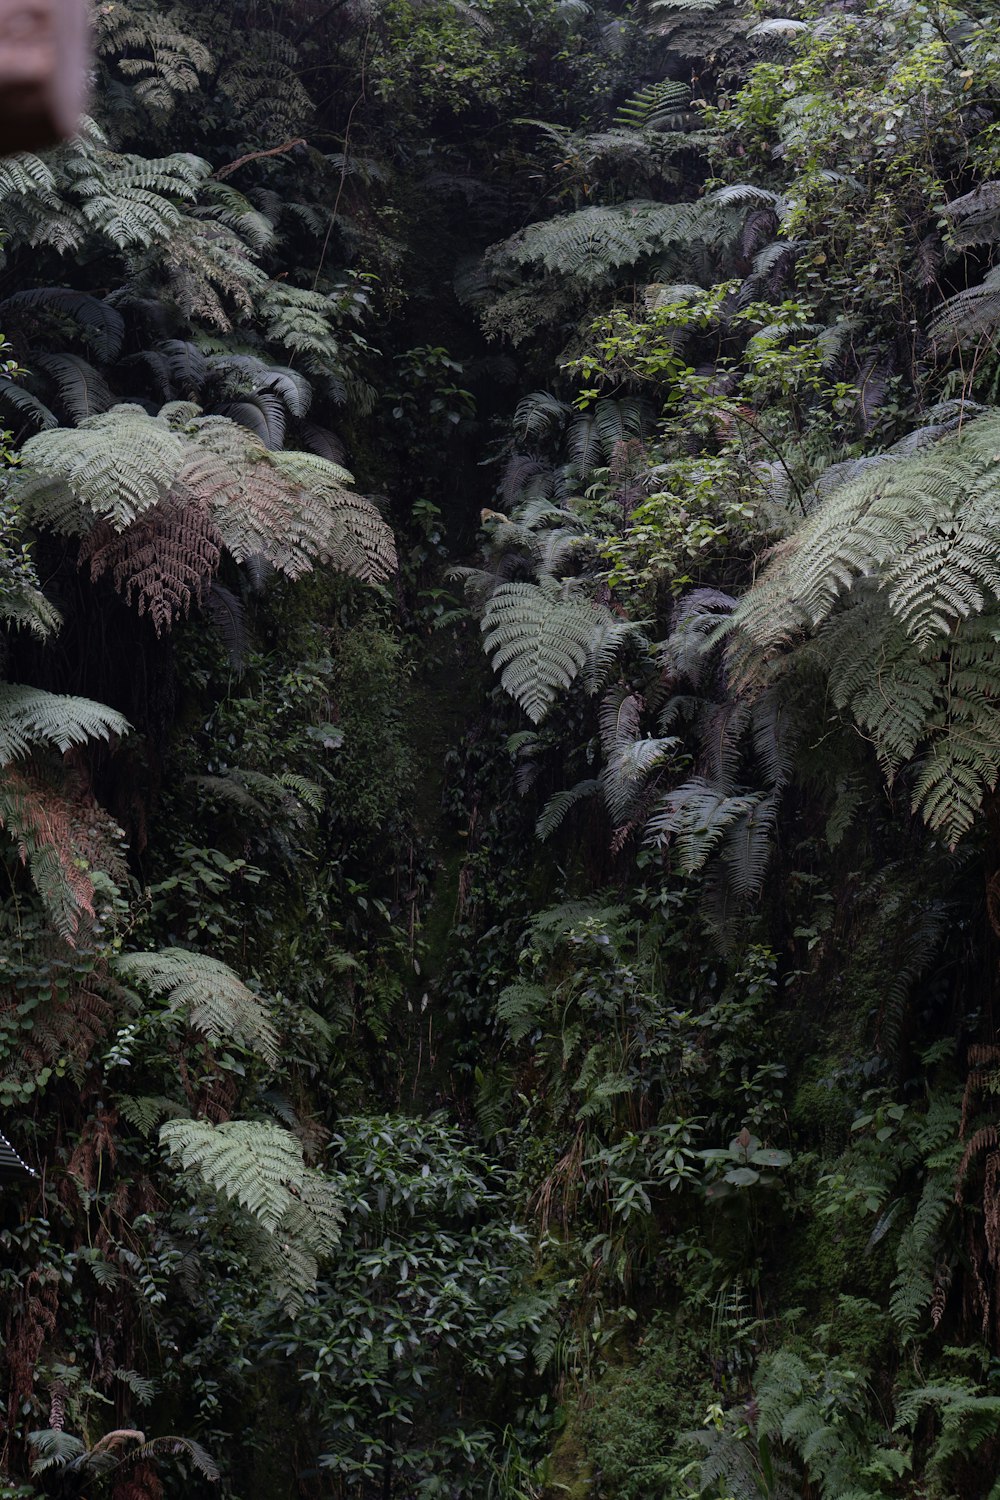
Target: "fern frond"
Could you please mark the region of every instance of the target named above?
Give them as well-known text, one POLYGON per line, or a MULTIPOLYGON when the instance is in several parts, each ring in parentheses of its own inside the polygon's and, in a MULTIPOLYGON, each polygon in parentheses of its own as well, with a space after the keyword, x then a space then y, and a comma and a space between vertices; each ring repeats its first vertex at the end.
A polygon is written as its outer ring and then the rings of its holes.
POLYGON ((504 987, 497 1000, 497 1017, 508 1030, 511 1040, 515 1045, 519 1043, 541 1024, 542 1017, 549 1004, 548 996, 540 986, 520 982, 504 987))
POLYGON ((216 1126, 205 1120, 173 1120, 160 1127, 160 1141, 174 1161, 197 1174, 210 1188, 239 1203, 258 1220, 264 1229, 273 1234, 296 1201, 291 1190, 301 1191, 306 1176, 301 1145, 293 1134, 269 1121, 232 1120, 216 1126))
POLYGON ((667 205, 637 200, 617 207, 589 207, 554 219, 530 225, 492 252, 493 260, 517 266, 536 265, 555 275, 570 275, 585 283, 605 282, 615 271, 636 266, 639 261, 679 239, 691 238, 698 213, 697 206, 682 203, 667 205))
POLYGON ((993 705, 1000 690, 1000 569, 996 563, 1000 542, 995 496, 1000 423, 993 415, 980 417, 929 447, 885 456, 885 461, 835 486, 773 555, 772 560, 732 615, 728 658, 737 685, 756 687, 818 661, 828 676, 833 703, 848 710, 873 740, 888 779, 912 762, 916 772, 912 806, 953 845, 971 825, 985 793, 1000 776, 1000 742, 993 705))
POLYGON ((642 440, 646 416, 646 411, 643 403, 634 398, 601 398, 589 410, 575 416, 567 431, 566 446, 573 472, 581 479, 585 478, 589 471, 602 462, 610 465, 618 450, 630 440, 642 440))
POLYGON ((0 682, 0 765, 6 765, 40 745, 47 745, 64 752, 91 739, 108 739, 112 735, 125 736, 131 727, 121 714, 89 699, 50 693, 36 688, 0 682))
POLYGON ((165 997, 170 1009, 185 1014, 193 1027, 213 1042, 232 1043, 256 1053, 272 1066, 276 1066, 280 1057, 277 1032, 261 999, 250 990, 226 964, 205 955, 178 948, 169 948, 157 952, 119 955, 114 961, 114 970, 126 980, 139 985, 151 994, 165 997))
POLYGON ((251 1250, 251 1263, 272 1281, 281 1298, 294 1307, 315 1281, 318 1260, 330 1256, 339 1240, 343 1214, 340 1195, 335 1184, 304 1164, 301 1144, 294 1135, 271 1121, 232 1120, 216 1126, 205 1120, 175 1120, 162 1125, 159 1139, 171 1158, 210 1189, 242 1206, 249 1217, 236 1233, 251 1250))
POLYGON ((980 184, 973 190, 941 206, 937 212, 950 223, 952 241, 958 248, 965 248, 973 245, 994 243, 1000 235, 1000 181, 987 181, 980 184))
POLYGON ((59 629, 63 619, 58 611, 38 588, 22 579, 14 579, 5 582, 0 592, 0 618, 13 627, 28 629, 42 639, 59 629))
POLYGON ((666 79, 643 87, 619 108, 615 116, 615 124, 632 129, 658 129, 669 127, 690 97, 690 87, 682 82, 666 79))
POLYGON ((247 640, 247 631, 245 611, 241 599, 215 580, 210 586, 206 601, 206 606, 227 650, 232 668, 238 674, 242 673, 245 663, 247 640))
POLYGON ((541 841, 545 841, 557 830, 572 807, 578 802, 596 793, 600 788, 601 783, 595 779, 586 779, 578 782, 572 787, 555 793, 547 801, 536 823, 535 829, 536 835, 541 841))
POLYGON ((195 600, 200 601, 217 566, 220 540, 238 562, 255 555, 294 578, 322 562, 369 583, 389 577, 397 564, 392 534, 371 502, 346 488, 350 477, 341 467, 315 454, 270 451, 255 435, 223 416, 204 417, 189 403, 170 403, 154 418, 137 406, 118 406, 72 430, 61 429, 36 435, 25 445, 12 488, 26 515, 57 530, 87 534, 97 521, 106 523, 84 547, 83 556, 97 573, 110 568, 117 586, 164 629, 195 600), (125 533, 119 544, 112 533, 125 533))
POLYGON ((640 717, 644 705, 639 697, 624 688, 612 689, 602 702, 599 719, 604 761, 600 779, 601 790, 612 821, 617 827, 625 824, 634 814, 648 783, 649 774, 678 743, 674 738, 643 739, 640 734, 640 717))
POLYGON ((993 267, 979 284, 961 291, 946 299, 934 314, 928 326, 929 337, 939 344, 943 352, 994 336, 1000 324, 1000 267, 993 267))
POLYGON ((171 496, 144 511, 124 532, 117 531, 105 520, 98 521, 81 543, 78 558, 80 566, 89 565, 92 580, 110 571, 114 585, 127 603, 136 605, 140 617, 147 613, 158 636, 171 628, 178 616, 188 615, 192 604, 200 604, 219 565, 221 554, 221 537, 204 503, 181 503, 171 496))
POLYGON ((130 81, 134 98, 147 109, 161 115, 170 114, 179 95, 193 93, 199 86, 200 76, 212 67, 211 54, 202 43, 171 16, 152 10, 139 10, 118 3, 95 13, 96 47, 98 54, 111 60, 122 76, 130 81))
POLYGON ((27 418, 35 429, 46 430, 59 426, 59 419, 49 407, 31 392, 7 377, 0 377, 0 403, 7 408, 9 412, 16 412, 20 418, 27 418))
POLYGON ((741 904, 755 901, 761 896, 771 852, 778 810, 778 797, 776 793, 769 796, 755 799, 753 806, 732 821, 723 834, 721 857, 725 864, 731 888, 741 904))
POLYGON ((24 445, 21 464, 13 477, 13 494, 28 516, 57 530, 76 534, 89 530, 95 517, 103 517, 117 532, 126 529, 137 517, 164 498, 176 480, 185 457, 185 448, 178 435, 137 406, 118 406, 103 415, 86 419, 78 429, 58 429, 37 434, 24 445))
POLYGON ((649 844, 664 846, 675 840, 682 871, 689 874, 698 872, 719 846, 725 834, 736 824, 750 816, 757 803, 753 796, 727 795, 702 779, 696 779, 670 791, 646 824, 646 839, 649 844))
POLYGON ((889 1308, 894 1321, 907 1341, 915 1337, 921 1315, 930 1304, 934 1288, 934 1268, 937 1261, 945 1220, 954 1209, 954 1160, 949 1170, 929 1171, 914 1217, 904 1231, 897 1253, 897 1270, 892 1285, 889 1308))
POLYGON ((104 378, 97 369, 78 356, 66 353, 35 355, 35 364, 53 378, 60 400, 74 422, 81 423, 86 419, 107 411, 114 403, 114 398, 104 378))
POLYGON ((125 880, 120 853, 121 830, 88 798, 68 795, 65 789, 48 784, 40 775, 7 766, 0 774, 0 825, 12 839, 57 932, 68 944, 74 944, 82 922, 95 916, 96 889, 90 872, 95 868, 104 870, 116 884, 125 880))
POLYGON ((166 1118, 176 1117, 183 1114, 182 1108, 176 1101, 163 1096, 121 1096, 117 1102, 119 1113, 142 1135, 147 1138, 151 1136, 158 1125, 166 1118))
POLYGON ((591 603, 570 582, 560 585, 547 578, 538 583, 517 582, 500 584, 488 599, 481 624, 485 649, 491 656, 494 669, 500 672, 502 685, 513 696, 535 724, 541 722, 560 690, 569 687, 586 665, 598 627, 615 623, 607 608, 591 603))
POLYGON ((0 300, 0 322, 7 329, 18 326, 26 312, 35 315, 53 313, 61 317, 69 317, 78 325, 83 336, 93 349, 96 359, 105 364, 114 362, 120 354, 125 332, 124 320, 116 308, 105 299, 64 287, 43 287, 18 291, 0 300))
POLYGON ((569 406, 547 391, 533 391, 520 399, 513 417, 513 430, 519 441, 537 443, 560 432, 570 413, 569 406))

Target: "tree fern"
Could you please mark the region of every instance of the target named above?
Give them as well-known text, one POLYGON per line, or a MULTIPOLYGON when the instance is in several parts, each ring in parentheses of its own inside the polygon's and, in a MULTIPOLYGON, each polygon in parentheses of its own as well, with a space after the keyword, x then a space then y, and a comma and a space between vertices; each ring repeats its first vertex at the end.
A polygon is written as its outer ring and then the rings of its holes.
POLYGON ((681 869, 690 874, 702 869, 709 858, 718 848, 726 833, 749 818, 756 806, 757 799, 751 795, 727 795, 716 786, 699 779, 684 784, 668 792, 646 826, 647 841, 655 845, 675 844, 681 869))
POLYGON ((752 686, 819 664, 828 675, 833 703, 848 710, 873 741, 890 780, 905 764, 914 766, 912 805, 952 845, 971 826, 986 790, 996 784, 1000 770, 1000 741, 993 704, 1000 686, 1000 578, 995 469, 1000 420, 985 415, 929 447, 888 456, 886 461, 831 489, 785 542, 731 617, 730 666, 737 684, 752 686))
POLYGON ((178 948, 168 948, 158 952, 121 955, 114 960, 114 969, 122 978, 166 999, 170 1010, 184 1013, 194 1028, 213 1042, 231 1043, 257 1053, 273 1067, 279 1062, 278 1034, 261 999, 250 990, 226 964, 205 955, 178 948))
POLYGON ((165 272, 171 298, 187 321, 208 323, 223 333, 230 332, 235 323, 252 316, 258 300, 268 283, 266 273, 252 261, 253 250, 242 235, 202 213, 179 213, 167 237, 136 265, 132 284, 140 286, 147 282, 154 286, 165 272))
POLYGON ((666 79, 643 87, 618 109, 615 118, 616 124, 634 129, 652 128, 657 129, 671 124, 690 97, 690 89, 688 85, 676 80, 666 79))
POLYGON ((205 1120, 188 1119, 168 1122, 160 1128, 160 1142, 179 1165, 196 1173, 203 1182, 227 1198, 237 1201, 269 1232, 274 1233, 296 1201, 292 1190, 301 1191, 306 1172, 301 1145, 290 1132, 269 1121, 232 1120, 216 1126, 205 1120))
POLYGON ((172 15, 122 4, 116 4, 97 11, 95 18, 95 45, 99 56, 109 59, 117 71, 129 82, 136 102, 161 116, 170 113, 179 95, 188 94, 198 89, 201 74, 207 73, 212 63, 210 52, 198 38, 181 27, 172 15))
POLYGON ((216 568, 220 542, 239 563, 255 555, 294 578, 323 562, 370 583, 389 576, 396 565, 392 535, 372 503, 346 488, 351 477, 337 465, 315 454, 270 451, 257 437, 226 417, 201 417, 196 406, 173 403, 155 418, 136 406, 119 406, 74 428, 39 433, 25 445, 14 483, 15 497, 35 522, 88 538, 80 555, 96 574, 110 569, 117 586, 162 628, 204 595, 216 568))
POLYGON ((94 518, 103 517, 117 530, 124 530, 136 517, 164 498, 176 481, 187 453, 180 436, 136 406, 118 406, 105 414, 85 420, 78 429, 58 429, 36 435, 22 449, 22 464, 15 477, 15 495, 29 517, 57 530, 76 533, 88 530, 94 518))
POLYGON ((961 291, 946 299, 934 314, 928 326, 928 334, 944 351, 994 337, 1000 322, 1000 267, 994 267, 984 278, 982 282, 961 291))
POLYGON ((148 615, 158 636, 171 628, 177 618, 189 614, 192 604, 202 604, 221 559, 221 537, 204 502, 183 503, 172 495, 146 510, 122 533, 102 519, 83 537, 77 558, 81 567, 88 566, 92 580, 109 572, 116 589, 141 615, 148 615))
POLYGON ((372 502, 347 489, 351 476, 338 465, 317 454, 285 451, 272 456, 275 469, 295 489, 301 508, 299 524, 302 538, 300 545, 317 560, 332 563, 341 571, 367 582, 374 582, 391 576, 396 566, 396 553, 391 533, 372 502), (307 529, 315 513, 314 544, 307 529))
POLYGON ((618 207, 589 207, 558 218, 527 226, 520 234, 493 252, 493 258, 519 266, 537 265, 554 274, 570 275, 586 283, 606 280, 613 271, 634 266, 640 259, 674 239, 690 237, 697 212, 689 204, 661 205, 641 200, 618 207))

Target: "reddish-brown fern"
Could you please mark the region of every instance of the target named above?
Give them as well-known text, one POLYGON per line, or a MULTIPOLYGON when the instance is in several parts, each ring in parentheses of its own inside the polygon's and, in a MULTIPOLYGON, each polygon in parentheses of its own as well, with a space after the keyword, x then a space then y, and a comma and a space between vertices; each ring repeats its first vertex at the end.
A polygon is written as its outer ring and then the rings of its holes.
POLYGON ((192 603, 200 605, 221 559, 221 538, 204 500, 188 500, 181 504, 174 493, 146 511, 123 532, 115 531, 107 521, 99 521, 80 544, 79 565, 89 563, 92 580, 110 571, 114 585, 129 604, 136 604, 139 615, 148 614, 157 635, 170 629, 177 617, 189 614, 192 603))

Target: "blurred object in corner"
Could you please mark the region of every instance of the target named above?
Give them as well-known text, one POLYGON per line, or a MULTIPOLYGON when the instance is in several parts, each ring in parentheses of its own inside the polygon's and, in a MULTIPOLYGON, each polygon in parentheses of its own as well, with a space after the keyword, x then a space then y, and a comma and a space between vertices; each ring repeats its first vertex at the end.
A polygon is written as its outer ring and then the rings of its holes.
POLYGON ((43 150, 66 138, 78 128, 79 118, 84 105, 89 61, 87 0, 0 0, 0 154, 43 150))

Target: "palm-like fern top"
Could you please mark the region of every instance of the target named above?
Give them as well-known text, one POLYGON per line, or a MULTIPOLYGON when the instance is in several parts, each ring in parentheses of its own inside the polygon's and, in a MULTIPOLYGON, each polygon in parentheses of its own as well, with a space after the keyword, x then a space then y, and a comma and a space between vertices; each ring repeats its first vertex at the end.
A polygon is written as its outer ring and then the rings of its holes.
POLYGON ((292 578, 323 562, 366 582, 388 577, 396 565, 392 534, 370 501, 350 491, 351 475, 332 461, 312 454, 270 451, 254 433, 223 416, 204 416, 190 403, 172 403, 154 417, 138 406, 118 406, 71 429, 58 428, 38 434, 25 445, 13 488, 25 515, 38 524, 82 538, 81 561, 89 561, 93 576, 109 570, 118 589, 151 619, 158 633, 202 599, 224 549, 239 563, 255 555, 292 578))

